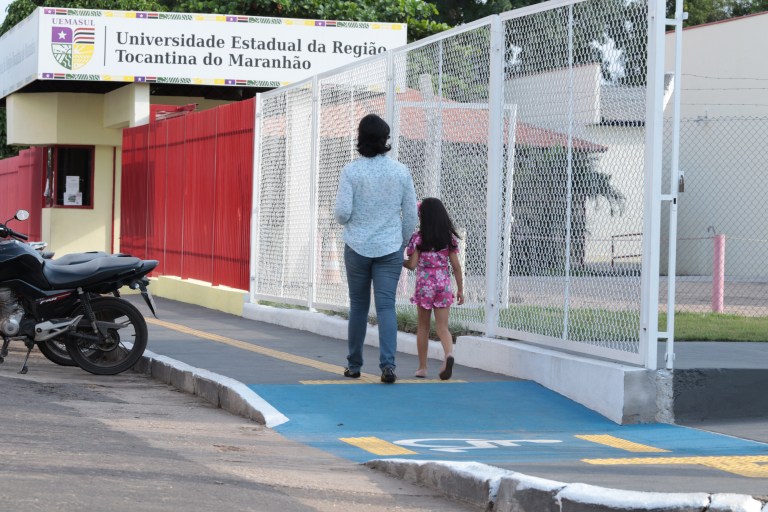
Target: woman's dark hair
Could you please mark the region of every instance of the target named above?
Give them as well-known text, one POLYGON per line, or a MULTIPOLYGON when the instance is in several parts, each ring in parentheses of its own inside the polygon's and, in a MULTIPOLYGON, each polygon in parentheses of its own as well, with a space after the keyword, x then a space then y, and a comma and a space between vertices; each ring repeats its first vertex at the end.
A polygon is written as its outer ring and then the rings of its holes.
POLYGON ((362 118, 359 124, 357 150, 362 156, 369 157, 373 157, 388 152, 392 147, 387 143, 390 133, 390 127, 385 121, 375 114, 369 114, 362 118))
POLYGON ((457 247, 453 240, 451 234, 458 238, 458 234, 446 209, 441 201, 436 198, 426 198, 421 203, 419 209, 421 241, 418 247, 419 250, 424 252, 439 251, 449 247, 454 249, 457 247))

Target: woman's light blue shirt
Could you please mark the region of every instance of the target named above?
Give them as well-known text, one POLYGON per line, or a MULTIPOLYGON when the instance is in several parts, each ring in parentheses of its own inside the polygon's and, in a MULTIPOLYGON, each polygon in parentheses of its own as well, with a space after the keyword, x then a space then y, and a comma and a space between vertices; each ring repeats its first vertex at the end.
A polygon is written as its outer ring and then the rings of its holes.
POLYGON ((415 229, 417 222, 416 198, 412 177, 406 166, 384 155, 379 155, 371 158, 362 157, 345 166, 341 175, 334 213, 337 222, 344 226, 344 241, 352 250, 363 256, 373 258, 383 256, 403 249, 415 229))

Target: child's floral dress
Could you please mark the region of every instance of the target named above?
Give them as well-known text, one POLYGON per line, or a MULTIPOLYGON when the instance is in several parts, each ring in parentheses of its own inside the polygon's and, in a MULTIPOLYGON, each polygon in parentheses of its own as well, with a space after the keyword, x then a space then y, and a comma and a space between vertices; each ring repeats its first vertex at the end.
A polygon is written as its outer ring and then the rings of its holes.
MULTIPOLYGON (((453 247, 447 247, 439 251, 427 252, 420 252, 419 258, 416 270, 416 282, 414 294, 410 302, 426 309, 449 307, 454 301, 454 297, 451 287, 451 274, 449 268, 449 253, 458 253, 458 241, 455 236, 452 236, 453 247)), ((411 256, 417 249, 422 240, 420 232, 416 231, 412 236, 407 246, 406 255, 411 256)))

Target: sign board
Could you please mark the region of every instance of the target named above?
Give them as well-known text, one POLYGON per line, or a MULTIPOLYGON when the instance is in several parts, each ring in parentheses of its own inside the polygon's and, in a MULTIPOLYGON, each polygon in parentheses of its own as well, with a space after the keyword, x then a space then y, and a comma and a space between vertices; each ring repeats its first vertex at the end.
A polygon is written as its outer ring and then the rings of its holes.
POLYGON ((37 79, 38 67, 38 47, 37 32, 39 13, 37 9, 33 14, 14 26, 0 38, 0 98, 4 97, 14 91, 18 90, 37 79))
POLYGON ((37 29, 37 80, 107 81, 266 87, 275 87, 302 80, 311 76, 406 44, 407 25, 403 24, 274 18, 227 15, 93 10, 41 7, 33 14, 38 23, 26 23, 26 30, 37 29))

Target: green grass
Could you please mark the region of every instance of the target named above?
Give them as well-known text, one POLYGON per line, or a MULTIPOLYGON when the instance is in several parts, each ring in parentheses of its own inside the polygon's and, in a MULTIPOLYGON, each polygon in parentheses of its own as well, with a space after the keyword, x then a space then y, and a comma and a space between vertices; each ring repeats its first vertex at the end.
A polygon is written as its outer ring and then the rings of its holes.
MULTIPOLYGON (((756 317, 725 314, 677 312, 675 318, 675 341, 729 341, 768 342, 768 317, 756 317)), ((639 313, 626 311, 612 311, 600 309, 575 309, 570 311, 569 324, 569 338, 576 341, 614 341, 616 337, 614 333, 616 324, 624 326, 623 331, 628 333, 639 326, 639 313)), ((501 327, 524 331, 534 324, 538 333, 557 337, 561 335, 564 315, 562 309, 520 305, 500 311, 501 327)), ((449 329, 454 337, 483 334, 464 327, 454 316, 470 316, 482 319, 484 312, 479 309, 462 308, 458 309, 449 324, 449 329)), ((397 308, 398 331, 415 334, 417 327, 417 315, 415 307, 408 306, 397 308)), ((259 301, 264 305, 292 309, 306 310, 309 308, 266 301, 259 301)), ((659 330, 666 330, 666 313, 659 312, 659 330)), ((325 314, 348 318, 347 312, 319 311, 325 314)), ((429 339, 437 339, 433 319, 429 339)), ((369 317, 369 324, 376 325, 376 317, 369 317)))
POLYGON ((282 303, 264 300, 260 300, 256 302, 260 305, 262 305, 284 309, 291 309, 308 311, 309 308, 305 306, 282 303))
MULTIPOLYGON (((615 333, 617 325, 621 325, 625 338, 635 338, 633 331, 639 326, 639 313, 628 311, 617 311, 588 308, 574 309, 569 311, 569 339, 576 341, 617 341, 615 333)), ((537 333, 557 337, 562 335, 564 320, 564 311, 559 308, 520 305, 505 309, 500 312, 500 325, 505 328, 523 331, 529 330, 532 324, 537 327, 537 333)))
MULTIPOLYGON (((418 317, 415 306, 411 307, 409 306, 405 309, 401 309, 397 311, 398 331, 416 334, 418 323, 418 317)), ((458 322, 450 319, 448 327, 455 341, 458 336, 478 335, 482 335, 482 333, 468 329, 458 322)), ((435 328, 434 317, 432 317, 429 338, 435 340, 439 340, 435 328)))
MULTIPOLYGON (((398 331, 407 333, 416 334, 418 325, 416 308, 408 306, 405 308, 399 308, 397 312, 397 317, 398 331)), ((456 337, 468 335, 483 335, 481 333, 467 329, 459 323, 454 321, 449 321, 449 329, 455 341, 456 337)), ((348 316, 347 312, 319 310, 319 312, 332 316, 337 316, 348 320, 348 316)), ((429 338, 434 340, 438 340, 437 334, 435 328, 434 319, 432 319, 429 338)), ((367 319, 370 325, 377 325, 377 320, 375 316, 371 316, 367 319)))
MULTIPOLYGON (((768 342, 768 317, 755 317, 713 313, 699 313, 677 312, 675 316, 675 341, 731 341, 768 342)), ((659 329, 666 329, 666 314, 659 313, 659 329)))

